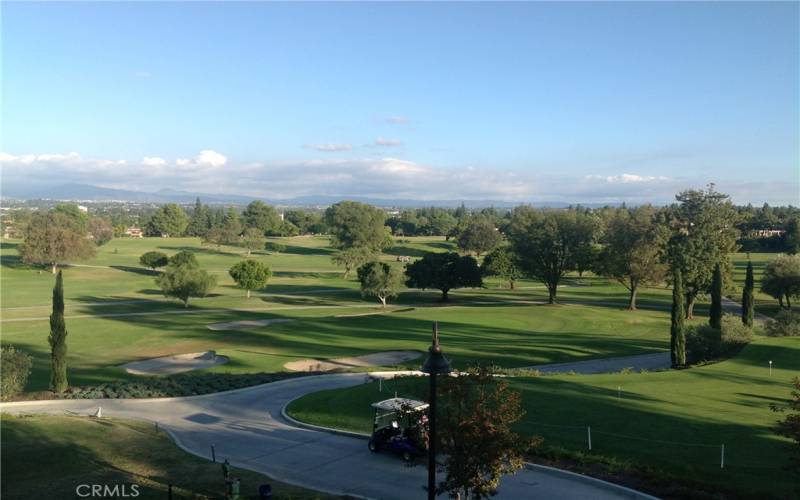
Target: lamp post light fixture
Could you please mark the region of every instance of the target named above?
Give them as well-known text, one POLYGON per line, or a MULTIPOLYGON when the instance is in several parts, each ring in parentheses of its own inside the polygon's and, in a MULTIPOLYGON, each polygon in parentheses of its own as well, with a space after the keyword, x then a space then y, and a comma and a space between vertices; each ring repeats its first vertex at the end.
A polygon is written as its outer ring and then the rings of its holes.
POLYGON ((429 348, 428 352, 428 356, 421 368, 422 372, 429 374, 430 385, 429 408, 429 434, 428 467, 428 499, 433 500, 436 496, 436 481, 435 477, 436 471, 436 404, 437 394, 436 385, 437 375, 450 373, 452 370, 448 361, 444 356, 439 341, 438 322, 434 322, 432 344, 429 348))

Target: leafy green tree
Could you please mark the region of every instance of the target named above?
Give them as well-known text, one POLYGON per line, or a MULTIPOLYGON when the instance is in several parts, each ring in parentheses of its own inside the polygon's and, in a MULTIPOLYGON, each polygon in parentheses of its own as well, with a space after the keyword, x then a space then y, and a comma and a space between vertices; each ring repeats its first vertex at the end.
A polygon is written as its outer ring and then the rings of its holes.
POLYGON ((271 276, 271 271, 269 266, 260 262, 252 260, 243 260, 233 266, 229 270, 229 274, 240 288, 246 289, 248 300, 251 295, 251 290, 256 290, 265 288, 271 276))
POLYGON ((149 268, 154 271, 158 268, 163 267, 169 264, 169 258, 165 253, 157 251, 150 251, 141 255, 139 260, 140 264, 144 266, 149 268))
POLYGON ((742 296, 742 320, 743 324, 751 328, 753 327, 754 319, 754 279, 753 266, 751 261, 748 261, 745 283, 742 296))
POLYGON ((192 251, 183 250, 170 257, 169 260, 168 265, 175 267, 185 267, 198 268, 199 264, 195 255, 192 251))
POLYGON ((467 287, 482 287, 482 281, 480 269, 475 258, 468 256, 460 256, 454 252, 449 253, 426 253, 421 259, 406 265, 406 286, 414 288, 429 289, 439 289, 442 293, 442 301, 447 301, 449 290, 467 287))
POLYGON ((465 252, 474 252, 477 256, 490 251, 499 245, 502 240, 502 236, 494 225, 488 218, 482 217, 477 217, 471 221, 461 233, 458 238, 458 246, 465 252))
POLYGON ((178 237, 185 234, 189 222, 186 214, 182 208, 176 204, 166 204, 155 211, 151 217, 146 229, 147 234, 153 236, 161 236, 168 235, 172 237, 178 237))
POLYGON ((430 209, 430 214, 428 218, 428 225, 429 229, 428 232, 430 235, 445 236, 456 226, 456 218, 444 209, 434 207, 430 209))
POLYGON ((23 261, 30 264, 43 265, 49 265, 53 274, 55 274, 59 264, 72 260, 86 259, 95 255, 95 247, 86 236, 86 232, 79 229, 72 219, 62 213, 56 212, 32 215, 26 229, 23 242, 19 248, 20 255, 23 261))
POLYGON ((52 313, 50 317, 50 333, 48 340, 51 350, 51 378, 50 387, 52 391, 59 393, 63 392, 68 388, 67 371, 67 359, 66 361, 67 349, 66 338, 68 333, 66 328, 64 314, 64 299, 62 271, 59 271, 56 277, 56 282, 53 290, 52 313))
POLYGON ((737 227, 738 214, 729 199, 728 195, 716 192, 711 184, 707 190, 690 190, 679 193, 676 197, 679 204, 670 208, 670 220, 673 233, 668 245, 668 256, 671 266, 680 266, 686 297, 686 314, 688 319, 693 318, 693 309, 698 295, 709 293, 715 265, 720 264, 725 282, 731 282, 732 267, 729 255, 736 251, 738 238, 740 233, 737 227))
POLYGON ((192 213, 187 227, 186 234, 190 236, 204 237, 208 231, 212 226, 212 216, 211 211, 207 205, 202 204, 198 196, 196 200, 194 209, 192 213))
POLYGON ((541 438, 526 438, 515 433, 513 428, 525 415, 519 392, 512 389, 507 381, 494 376, 490 367, 483 366, 469 369, 455 377, 443 377, 441 391, 441 410, 437 413, 440 443, 437 447, 444 457, 445 477, 436 488, 441 492, 448 492, 452 498, 477 499, 487 499, 494 495, 503 475, 513 473, 524 466, 524 457, 533 448, 541 444, 541 438))
POLYGON ((79 232, 83 233, 87 232, 89 219, 88 214, 82 210, 75 204, 70 203, 68 204, 57 204, 50 212, 50 213, 63 215, 70 220, 72 226, 79 232))
POLYGON ((324 222, 324 215, 318 212, 302 210, 291 210, 285 212, 284 217, 286 221, 290 222, 296 226, 301 234, 307 234, 311 233, 316 234, 324 233, 327 229, 324 222))
POLYGON ((560 211, 552 210, 535 210, 528 206, 523 206, 515 209, 510 227, 512 247, 522 272, 527 275, 544 283, 548 290, 550 304, 555 303, 558 286, 566 274, 575 268, 575 256, 584 247, 592 244, 593 234, 586 228, 590 226, 583 219, 588 217, 584 212, 573 210, 560 211))
POLYGON ((264 248, 266 241, 264 234, 260 229, 249 227, 244 230, 244 232, 241 240, 243 245, 247 250, 248 257, 252 251, 258 250, 264 248))
POLYGON ((761 279, 761 291, 777 299, 782 307, 791 308, 791 301, 792 297, 800 296, 800 256, 796 255, 781 255, 767 264, 761 279))
POLYGON ((241 219, 236 209, 230 206, 226 211, 222 226, 224 237, 224 244, 235 244, 242 233, 243 227, 241 219))
POLYGON ((497 276, 508 282, 510 289, 514 290, 516 281, 521 278, 521 274, 515 260, 514 254, 508 246, 504 246, 495 249, 485 256, 481 266, 482 276, 497 276))
POLYGON ((662 262, 669 233, 667 228, 656 220, 656 209, 649 206, 644 206, 633 209, 620 209, 608 222, 603 239, 604 245, 597 262, 596 269, 602 275, 616 280, 629 290, 629 310, 636 310, 637 293, 640 287, 660 283, 665 277, 666 267, 662 262))
POLYGON ((335 254, 332 258, 334 264, 345 268, 343 276, 346 280, 349 277, 350 273, 365 263, 375 258, 375 252, 365 247, 354 247, 341 250, 335 254))
POLYGON ((685 313, 684 309, 685 301, 685 295, 680 268, 673 268, 672 285, 672 299, 671 320, 670 341, 671 363, 674 368, 686 365, 685 313))
POLYGON ((334 248, 342 250, 354 248, 363 248, 376 253, 385 248, 391 243, 391 238, 387 239, 387 233, 384 228, 385 214, 383 210, 362 203, 350 201, 344 201, 329 207, 326 211, 326 221, 331 231, 331 243, 334 248))
POLYGON ((184 307, 188 307, 190 297, 205 297, 216 284, 216 277, 195 266, 189 265, 178 265, 170 264, 156 279, 156 283, 161 289, 163 293, 166 297, 173 297, 183 301, 184 307))
POLYGON ((113 229, 110 223, 107 219, 98 217, 93 217, 88 220, 87 228, 89 233, 92 237, 92 241, 98 246, 104 245, 113 239, 114 235, 113 229))
POLYGON ((709 323, 712 328, 721 329, 722 323, 722 316, 723 312, 722 305, 722 297, 723 281, 721 269, 719 263, 715 267, 711 287, 711 304, 709 318, 709 323))
POLYGON ((277 234, 281 225, 281 221, 279 213, 275 208, 257 200, 250 203, 245 209, 242 215, 245 227, 258 229, 264 234, 277 234))
POLYGON ((784 236, 784 245, 787 253, 792 255, 800 253, 800 216, 791 217, 786 224, 784 236))
POLYGON ((372 261, 360 266, 357 271, 358 279, 361 286, 361 292, 363 296, 370 296, 378 298, 385 309, 388 298, 396 297, 403 282, 403 276, 400 270, 386 263, 376 261, 372 261))

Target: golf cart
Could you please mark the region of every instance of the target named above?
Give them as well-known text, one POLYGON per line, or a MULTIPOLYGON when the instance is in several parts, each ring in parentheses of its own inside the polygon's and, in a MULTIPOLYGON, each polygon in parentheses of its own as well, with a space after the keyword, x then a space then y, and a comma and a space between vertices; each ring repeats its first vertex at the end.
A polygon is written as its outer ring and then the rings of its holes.
POLYGON ((423 402, 404 398, 395 397, 371 404, 375 411, 372 435, 368 444, 369 450, 376 453, 385 449, 401 455, 406 462, 410 462, 417 456, 423 455, 427 452, 428 442, 427 416, 426 411, 429 405, 423 402))

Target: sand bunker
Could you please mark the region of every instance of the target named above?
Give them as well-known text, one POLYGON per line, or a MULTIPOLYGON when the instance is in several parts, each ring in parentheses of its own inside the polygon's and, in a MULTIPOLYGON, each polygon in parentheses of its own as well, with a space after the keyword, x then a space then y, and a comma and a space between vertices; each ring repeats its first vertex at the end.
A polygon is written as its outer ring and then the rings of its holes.
POLYGON ((281 318, 277 319, 251 320, 235 321, 237 322, 219 323, 206 325, 208 329, 217 331, 232 330, 241 330, 269 325, 279 323, 294 321, 291 319, 284 319, 281 318))
POLYGON ((328 371, 358 367, 383 366, 392 366, 413 359, 420 357, 421 353, 417 351, 387 351, 355 357, 347 357, 323 360, 307 359, 289 362, 283 365, 286 369, 294 371, 328 371))
POLYGON ((176 355, 156 358, 140 361, 128 363, 122 366, 128 373, 140 375, 166 375, 207 368, 228 362, 228 357, 218 355, 213 351, 202 352, 176 355))

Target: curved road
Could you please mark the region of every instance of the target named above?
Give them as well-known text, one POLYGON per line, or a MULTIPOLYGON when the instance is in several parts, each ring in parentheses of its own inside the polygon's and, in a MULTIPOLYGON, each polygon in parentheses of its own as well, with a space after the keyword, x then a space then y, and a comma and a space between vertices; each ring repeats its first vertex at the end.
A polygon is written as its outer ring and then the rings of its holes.
MULTIPOLYGON (((295 426, 281 415, 283 407, 297 397, 322 390, 354 386, 365 382, 367 374, 346 373, 297 378, 221 393, 182 398, 109 400, 75 400, 37 401, 0 404, 0 411, 11 413, 57 413, 72 412, 83 415, 93 414, 102 406, 102 415, 151 421, 168 431, 184 450, 209 459, 211 446, 215 445, 217 461, 228 459, 233 465, 263 473, 282 481, 334 494, 386 499, 419 499, 425 497, 426 470, 424 466, 408 467, 397 456, 369 453, 364 440, 295 426)), ((652 498, 637 492, 573 474, 536 468, 528 468, 503 479, 497 499, 542 498, 590 498, 598 500, 626 498, 652 498)))

